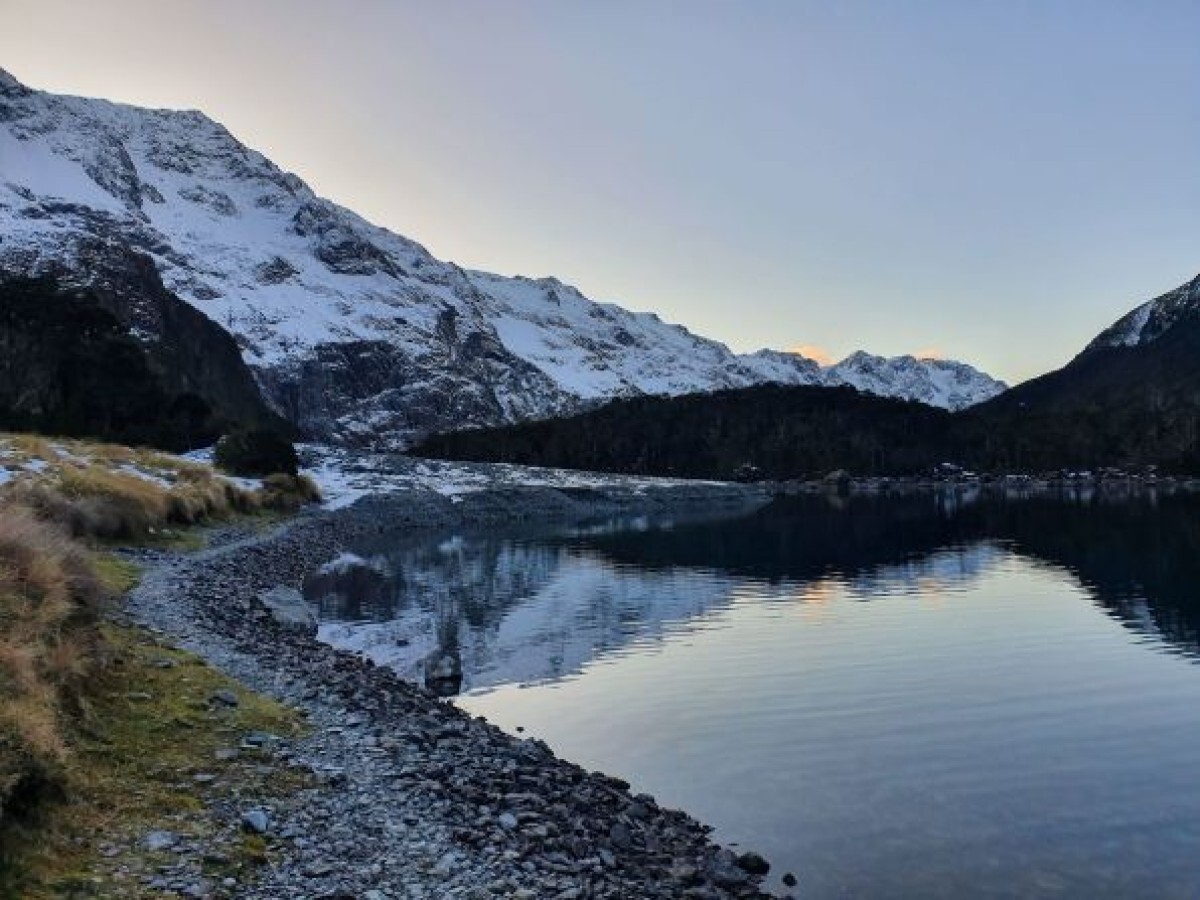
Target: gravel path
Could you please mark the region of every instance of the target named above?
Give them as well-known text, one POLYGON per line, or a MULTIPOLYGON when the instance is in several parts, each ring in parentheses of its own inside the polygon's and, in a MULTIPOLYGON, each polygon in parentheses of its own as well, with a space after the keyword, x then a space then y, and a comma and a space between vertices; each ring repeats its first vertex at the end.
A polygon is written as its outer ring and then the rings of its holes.
MULTIPOLYGON (((128 613, 258 691, 305 710, 313 727, 310 736, 271 747, 277 760, 316 772, 316 787, 263 805, 254 826, 264 825, 277 850, 256 883, 212 888, 213 893, 249 898, 496 898, 758 898, 767 896, 757 886, 761 860, 719 848, 707 840, 708 829, 681 812, 661 809, 650 796, 633 796, 625 783, 556 758, 541 741, 514 738, 370 662, 318 643, 308 632, 281 627, 256 599, 260 592, 279 585, 296 586, 309 570, 335 556, 362 535, 389 530, 539 520, 581 521, 599 516, 744 508, 766 500, 752 488, 698 486, 629 491, 508 487, 451 499, 425 490, 366 499, 343 511, 309 514, 267 536, 224 533, 213 548, 196 554, 143 553, 147 576, 129 598, 128 613)), ((235 824, 247 810, 219 810, 235 824)))

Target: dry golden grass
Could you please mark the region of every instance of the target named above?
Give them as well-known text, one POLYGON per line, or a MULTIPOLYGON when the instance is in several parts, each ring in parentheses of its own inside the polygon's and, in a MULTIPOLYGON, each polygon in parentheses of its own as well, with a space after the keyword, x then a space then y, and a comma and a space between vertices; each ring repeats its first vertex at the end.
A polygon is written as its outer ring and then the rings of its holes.
POLYGON ((13 434, 5 436, 6 440, 18 453, 27 458, 40 459, 47 459, 58 456, 45 438, 38 435, 26 434, 13 434))
POLYGON ((75 536, 117 539, 140 539, 169 525, 191 525, 228 516, 232 512, 254 511, 260 505, 254 495, 200 467, 182 469, 173 484, 92 463, 87 465, 72 464, 42 478, 14 482, 9 491, 13 498, 35 509, 42 517, 60 524, 75 536))
POLYGON ((294 476, 276 472, 263 480, 263 486, 260 492, 260 503, 263 508, 285 511, 292 511, 304 505, 321 501, 320 489, 312 479, 302 474, 294 476))
MULTIPOLYGON (((251 750, 223 763, 214 759, 217 748, 236 746, 241 735, 254 730, 285 736, 298 734, 304 726, 298 714, 251 692, 191 655, 166 645, 140 629, 105 625, 102 632, 111 662, 89 683, 90 718, 87 728, 66 728, 67 755, 60 769, 64 789, 58 801, 44 804, 35 820, 16 823, 0 836, 0 897, 13 896, 28 900, 49 900, 79 893, 94 898, 159 898, 163 894, 145 882, 168 857, 148 851, 142 839, 151 829, 167 829, 195 838, 223 833, 209 805, 252 804, 258 798, 282 796, 310 786, 309 776, 284 766, 272 767, 268 774, 259 769, 264 760, 251 750), (215 707, 207 701, 217 690, 232 690, 240 699, 236 708, 215 707), (220 776, 211 784, 196 783, 191 775, 204 770, 220 776), (114 849, 102 854, 102 843, 114 849)), ((230 842, 223 848, 224 858, 206 862, 206 876, 214 880, 233 875, 240 883, 253 878, 255 869, 273 853, 271 842, 260 837, 224 834, 230 842)))
MULTIPOLYGON (((215 474, 210 467, 152 451, 0 433, 0 463, 19 473, 0 488, 0 897, 51 898, 82 892, 95 897, 138 897, 155 895, 135 873, 151 872, 162 860, 147 854, 137 837, 150 827, 180 829, 205 807, 197 786, 181 790, 178 774, 212 766, 213 750, 244 730, 257 729, 286 733, 297 728, 296 716, 272 703, 238 689, 243 701, 235 711, 208 710, 203 699, 232 683, 201 663, 137 631, 101 623, 105 599, 129 590, 138 580, 137 566, 92 541, 88 550, 77 539, 161 540, 168 526, 187 526, 239 513, 293 509, 320 496, 309 478, 274 477, 253 492, 215 474), (118 858, 98 852, 98 834, 129 849, 118 858), (130 703, 133 692, 151 699, 130 703)), ((251 758, 229 766, 220 783, 239 801, 265 791, 276 793, 298 788, 303 780, 285 771, 264 779, 251 758)), ((210 875, 240 874, 269 850, 260 837, 232 849, 227 864, 210 875)), ((195 533, 174 531, 185 540, 195 533)))
POLYGON ((263 510, 290 512, 305 504, 321 500, 318 488, 307 476, 274 475, 264 480, 263 487, 253 491, 217 474, 210 466, 151 450, 65 439, 51 442, 37 436, 0 434, 0 462, 20 469, 18 476, 0 489, 0 501, 7 499, 34 509, 41 518, 57 523, 73 536, 123 540, 142 540, 170 526, 187 526, 225 518, 232 514, 253 514, 263 510))
POLYGON ((89 505, 103 524, 102 529, 109 533, 103 536, 134 537, 147 533, 150 529, 167 521, 170 505, 167 489, 152 481, 92 464, 85 468, 67 467, 61 471, 56 486, 59 492, 70 500, 89 505))
POLYGON ((38 519, 29 509, 10 504, 0 509, 0 819, 7 799, 20 791, 24 783, 46 779, 50 771, 63 760, 64 746, 60 724, 64 708, 78 708, 78 693, 98 657, 95 625, 107 592, 94 574, 83 551, 59 529, 38 519))

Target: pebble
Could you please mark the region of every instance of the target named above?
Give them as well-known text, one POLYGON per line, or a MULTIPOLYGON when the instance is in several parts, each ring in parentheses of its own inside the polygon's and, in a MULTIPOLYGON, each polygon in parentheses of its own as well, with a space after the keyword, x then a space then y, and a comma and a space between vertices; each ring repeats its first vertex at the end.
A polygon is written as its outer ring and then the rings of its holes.
POLYGON ((165 830, 155 830, 148 833, 144 839, 144 843, 147 849, 152 852, 158 852, 173 848, 179 843, 179 836, 173 832, 165 830))

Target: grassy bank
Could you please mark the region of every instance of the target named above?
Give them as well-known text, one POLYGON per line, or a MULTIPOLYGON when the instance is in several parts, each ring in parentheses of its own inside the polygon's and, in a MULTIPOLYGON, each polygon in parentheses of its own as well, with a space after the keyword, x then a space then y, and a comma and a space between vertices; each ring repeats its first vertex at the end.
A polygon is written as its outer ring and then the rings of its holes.
POLYGON ((188 538, 196 524, 269 510, 289 510, 316 496, 314 486, 302 477, 274 476, 257 483, 228 479, 205 465, 149 450, 0 434, 0 898, 164 896, 151 882, 155 872, 172 861, 172 852, 145 842, 148 831, 169 831, 181 845, 197 840, 224 848, 204 855, 204 877, 238 880, 269 851, 261 836, 247 837, 212 810, 291 790, 304 783, 299 774, 267 765, 254 748, 238 750, 248 732, 290 734, 301 726, 294 713, 247 692, 192 656, 176 650, 109 614, 138 579, 135 565, 110 551, 114 542, 188 538), (220 692, 233 692, 237 704, 213 700, 220 692))
POLYGON ((0 508, 0 810, 20 812, 57 780, 57 772, 66 754, 66 743, 60 723, 68 716, 81 718, 86 710, 81 688, 103 662, 98 623, 107 594, 82 549, 56 528, 38 520, 30 511, 19 507, 0 508))
POLYGON ((223 475, 207 465, 157 451, 72 440, 0 433, 0 503, 24 506, 34 510, 41 519, 57 523, 74 537, 138 541, 165 528, 183 527, 266 510, 288 512, 321 498, 315 484, 304 475, 274 474, 260 480, 235 479, 223 475))
POLYGON ((289 737, 302 729, 302 720, 292 711, 249 692, 196 657, 172 648, 140 629, 108 625, 101 629, 109 660, 88 694, 88 716, 64 722, 60 735, 63 754, 56 763, 57 788, 35 806, 8 818, 0 835, 0 896, 36 900, 69 897, 136 898, 170 895, 148 881, 163 867, 177 863, 178 848, 159 848, 146 840, 154 832, 170 832, 180 843, 206 846, 198 867, 213 886, 213 896, 237 896, 236 887, 220 890, 225 878, 244 883, 272 853, 267 839, 243 832, 216 812, 219 807, 244 808, 263 798, 280 797, 310 784, 307 774, 274 764, 262 752, 242 746, 246 736, 258 732, 289 737), (213 695, 230 690, 239 700, 237 707, 213 702, 213 695))

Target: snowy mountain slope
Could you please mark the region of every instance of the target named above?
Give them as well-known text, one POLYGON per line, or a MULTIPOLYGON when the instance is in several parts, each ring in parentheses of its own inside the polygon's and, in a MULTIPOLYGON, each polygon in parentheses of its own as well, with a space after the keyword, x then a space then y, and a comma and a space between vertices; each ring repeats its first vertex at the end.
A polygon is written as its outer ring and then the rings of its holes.
POLYGON ((1158 339, 1186 318, 1200 316, 1200 275, 1189 282, 1137 307, 1100 334, 1089 344, 1087 351, 1104 347, 1134 347, 1146 345, 1158 339))
POLYGON ((988 399, 1004 386, 964 365, 951 377, 942 365, 903 357, 892 360, 855 356, 825 371, 803 357, 769 351, 743 355, 654 317, 595 302, 554 279, 511 278, 469 271, 436 259, 418 244, 370 223, 315 193, 199 112, 152 110, 30 90, 0 69, 0 270, 23 274, 53 271, 87 282, 98 255, 111 268, 143 255, 152 260, 167 288, 232 333, 271 405, 311 436, 346 444, 399 447, 428 432, 562 414, 592 402, 638 393, 686 394, 771 381, 793 384, 857 384, 867 390, 955 408, 988 399))
POLYGON ((1141 434, 1147 446, 1137 445, 1137 452, 1146 457, 1169 460, 1176 456, 1190 460, 1195 442, 1195 424, 1200 407, 1200 275, 1179 287, 1137 307, 1095 337, 1075 358, 1058 370, 1023 383, 980 408, 982 415, 1006 410, 1050 416, 1057 422, 1074 415, 1084 421, 1098 409, 1105 413, 1095 418, 1114 433, 1106 437, 1106 446, 1123 445, 1141 434))
POLYGON ((891 358, 884 358, 859 351, 825 370, 825 384, 846 384, 868 393, 898 397, 958 411, 988 399, 1005 390, 1006 385, 987 376, 964 363, 940 359, 920 359, 908 355, 891 358))

